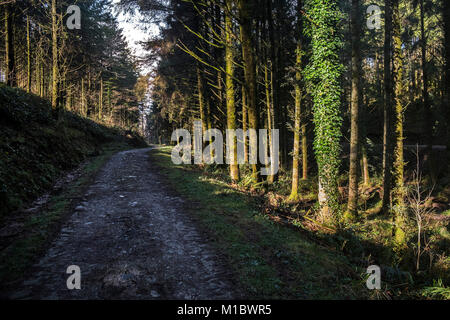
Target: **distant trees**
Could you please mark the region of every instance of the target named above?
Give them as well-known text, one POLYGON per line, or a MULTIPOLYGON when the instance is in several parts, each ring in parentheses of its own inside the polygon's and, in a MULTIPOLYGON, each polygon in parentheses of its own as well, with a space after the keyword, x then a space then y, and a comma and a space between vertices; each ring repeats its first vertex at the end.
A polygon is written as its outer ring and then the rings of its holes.
POLYGON ((44 1, 24 0, 0 5, 0 9, 4 18, 4 40, 3 44, 4 54, 0 60, 7 85, 19 87, 50 100, 54 110, 62 108, 114 124, 134 127, 139 119, 138 102, 132 92, 138 77, 137 66, 118 27, 118 22, 111 12, 112 8, 108 0, 81 0, 76 3, 81 8, 82 29, 69 30, 66 26, 66 20, 70 17, 66 13, 69 3, 64 0, 48 0, 44 1), (107 101, 104 105, 105 93, 107 101))

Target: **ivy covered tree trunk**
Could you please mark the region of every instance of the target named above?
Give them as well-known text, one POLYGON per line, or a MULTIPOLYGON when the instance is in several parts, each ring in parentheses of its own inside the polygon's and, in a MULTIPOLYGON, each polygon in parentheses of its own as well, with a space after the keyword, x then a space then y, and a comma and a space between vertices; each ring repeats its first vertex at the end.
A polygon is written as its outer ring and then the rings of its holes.
MULTIPOLYGON (((225 50, 226 70, 225 82, 226 88, 227 125, 227 129, 232 130, 236 130, 236 119, 235 96, 235 92, 233 80, 234 71, 233 58, 233 52, 232 25, 232 19, 229 11, 232 10, 232 0, 227 0, 227 9, 225 15, 225 28, 226 46, 225 50)), ((239 179, 239 168, 237 162, 237 139, 235 135, 232 141, 228 141, 227 147, 230 148, 230 153, 232 157, 230 165, 230 177, 233 182, 237 182, 239 179)))
POLYGON ((15 66, 14 43, 13 20, 13 15, 12 10, 9 4, 5 4, 5 59, 6 71, 5 69, 6 84, 10 86, 16 86, 16 73, 15 66))
POLYGON ((294 127, 294 138, 293 155, 292 178, 291 193, 289 199, 292 201, 298 201, 299 199, 298 191, 299 179, 299 163, 301 136, 301 130, 302 98, 302 89, 301 85, 302 75, 302 57, 303 53, 302 42, 303 37, 302 36, 303 31, 302 26, 302 22, 300 12, 302 9, 302 1, 298 0, 297 3, 298 18, 297 27, 297 33, 298 35, 296 53, 296 72, 294 88, 295 92, 295 104, 294 127))
POLYGON ((314 84, 312 89, 313 105, 313 118, 315 126, 314 149, 318 167, 319 189, 319 200, 322 217, 326 220, 336 223, 340 221, 340 212, 338 200, 338 178, 340 162, 340 144, 342 119, 340 113, 340 105, 342 90, 340 84, 340 80, 343 69, 339 57, 339 53, 342 46, 342 41, 338 34, 337 26, 342 17, 337 1, 323 0, 309 0, 310 15, 313 22, 312 29, 312 49, 311 62, 307 69, 307 77, 314 84))
MULTIPOLYGON (((240 23, 242 49, 244 68, 245 87, 246 93, 248 112, 248 128, 257 131, 259 128, 259 118, 256 88, 256 71, 255 60, 251 38, 252 30, 251 8, 254 3, 246 0, 239 0, 238 4, 240 23)), ((255 164, 251 164, 252 168, 252 179, 253 183, 258 183, 260 180, 260 166, 257 160, 255 164)), ((250 134, 249 144, 252 152, 256 152, 258 143, 256 135, 250 134)))
POLYGON ((359 172, 358 167, 359 141, 359 109, 360 87, 360 72, 361 68, 360 55, 360 24, 359 20, 360 12, 360 0, 352 0, 351 17, 351 31, 352 47, 351 70, 352 87, 351 96, 350 125, 351 123, 350 152, 349 175, 349 180, 348 201, 346 218, 350 220, 356 218, 357 214, 359 172))
POLYGON ((383 112, 384 116, 383 133, 383 189, 382 210, 385 214, 389 213, 391 198, 391 179, 392 157, 392 138, 392 98, 391 64, 392 32, 392 0, 385 0, 385 28, 384 51, 384 99, 383 112))
POLYGON ((406 235, 405 231, 406 219, 404 176, 403 141, 404 140, 403 131, 404 93, 405 95, 404 80, 404 72, 402 47, 401 32, 401 25, 399 7, 399 0, 394 0, 393 13, 393 37, 394 51, 393 62, 395 90, 394 94, 395 110, 394 135, 395 133, 394 160, 392 174, 393 183, 392 200, 395 227, 394 231, 395 241, 398 246, 402 247, 406 245, 406 235))

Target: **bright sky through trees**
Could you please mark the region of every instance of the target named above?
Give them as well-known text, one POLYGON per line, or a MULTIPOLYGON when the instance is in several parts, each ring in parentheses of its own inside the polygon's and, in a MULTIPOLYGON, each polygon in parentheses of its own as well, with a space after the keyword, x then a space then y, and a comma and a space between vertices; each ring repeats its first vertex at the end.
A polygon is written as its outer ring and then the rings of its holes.
MULTIPOLYGON (((137 11, 135 16, 121 12, 117 13, 117 11, 115 10, 118 15, 119 26, 123 29, 123 33, 130 47, 133 51, 136 56, 141 57, 145 56, 146 52, 143 48, 139 43, 146 40, 150 37, 157 35, 159 33, 159 29, 157 25, 153 24, 146 30, 143 29, 142 24, 138 23, 143 19, 142 15, 137 11)), ((151 66, 142 66, 141 74, 148 74, 153 67, 151 66)), ((121 0, 113 0, 114 5, 121 0)))

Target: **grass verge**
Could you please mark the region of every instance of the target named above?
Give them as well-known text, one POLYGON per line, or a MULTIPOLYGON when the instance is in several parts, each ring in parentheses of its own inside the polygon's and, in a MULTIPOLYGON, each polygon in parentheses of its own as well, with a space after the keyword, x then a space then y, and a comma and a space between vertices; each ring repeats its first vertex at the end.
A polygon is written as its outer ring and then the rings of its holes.
POLYGON ((257 299, 344 299, 367 298, 369 293, 365 286, 364 271, 351 264, 347 258, 336 249, 320 245, 298 230, 276 223, 262 213, 255 200, 232 188, 224 182, 204 176, 201 171, 192 166, 176 166, 170 160, 171 147, 164 147, 150 151, 151 165, 155 165, 176 192, 192 203, 191 213, 199 222, 199 226, 208 233, 213 240, 217 250, 225 256, 246 298, 257 299))

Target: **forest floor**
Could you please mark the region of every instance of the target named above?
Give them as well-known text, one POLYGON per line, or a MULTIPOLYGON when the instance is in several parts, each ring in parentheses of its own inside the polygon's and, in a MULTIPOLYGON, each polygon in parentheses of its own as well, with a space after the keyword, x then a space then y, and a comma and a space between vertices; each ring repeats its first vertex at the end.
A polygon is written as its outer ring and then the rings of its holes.
POLYGON ((187 205, 184 200, 168 191, 159 177, 156 170, 149 169, 148 148, 118 152, 106 163, 78 201, 73 203, 70 215, 62 226, 58 236, 54 239, 41 259, 28 270, 25 280, 11 285, 14 289, 9 291, 6 297, 12 299, 220 299, 239 298, 238 286, 234 285, 226 264, 212 247, 207 237, 201 234, 185 209, 187 205), (81 272, 81 290, 68 290, 66 281, 69 276, 66 271, 70 265, 79 265, 81 272))

